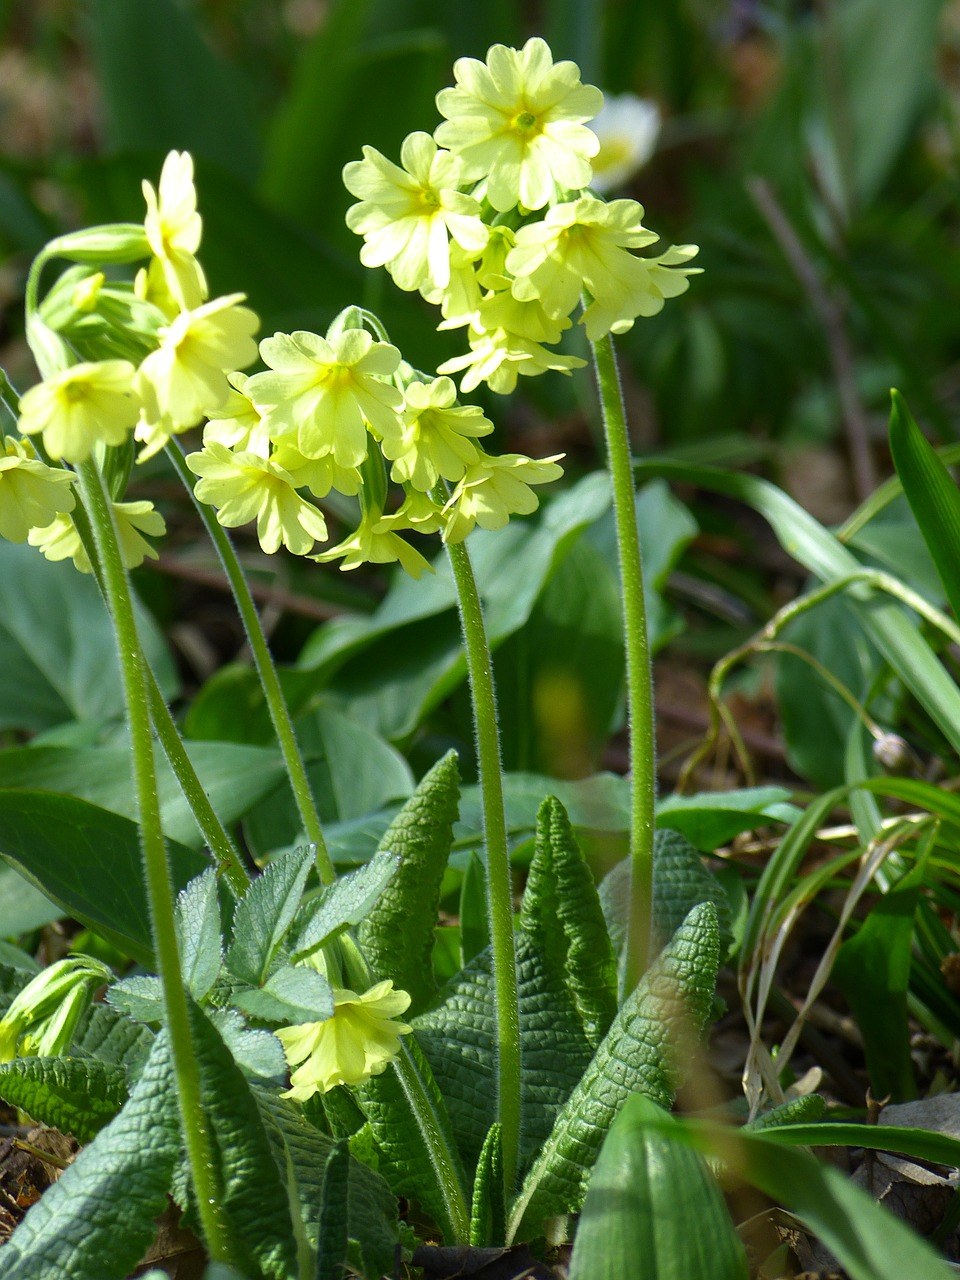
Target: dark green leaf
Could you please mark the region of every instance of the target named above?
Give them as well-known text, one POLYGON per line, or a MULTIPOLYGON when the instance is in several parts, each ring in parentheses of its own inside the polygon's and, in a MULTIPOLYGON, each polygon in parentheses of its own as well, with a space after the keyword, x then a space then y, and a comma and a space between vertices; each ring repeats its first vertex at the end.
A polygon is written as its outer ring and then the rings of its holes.
MULTIPOLYGON (((0 855, 59 905, 63 911, 104 936, 143 965, 153 967, 151 930, 141 862, 138 828, 135 823, 79 799, 41 792, 9 790, 0 792, 0 855)), ((207 860, 197 853, 169 841, 168 848, 175 887, 183 887, 207 867, 207 860)))
MULTIPOLYGON (((338 1189, 332 1184, 327 1192, 328 1161, 335 1148, 334 1141, 307 1122, 299 1106, 258 1088, 256 1094, 266 1122, 267 1132, 278 1166, 285 1167, 287 1153, 293 1166, 301 1211, 311 1245, 316 1248, 321 1245, 320 1228, 324 1205, 336 1199, 338 1189)), ((377 1280, 393 1271, 398 1234, 396 1200, 381 1177, 352 1156, 349 1161, 345 1223, 349 1243, 349 1262, 367 1280, 377 1280)))
POLYGON ((411 1012, 417 1012, 435 993, 430 957, 433 946, 441 886, 453 838, 453 825, 458 815, 459 775, 456 755, 451 751, 427 773, 380 841, 380 849, 400 858, 397 872, 358 924, 358 940, 373 974, 380 979, 391 978, 396 987, 411 994, 411 1012))
POLYGON ((318 1232, 317 1262, 315 1280, 341 1280, 346 1268, 349 1248, 348 1226, 350 1154, 348 1143, 341 1140, 331 1151, 325 1162, 323 1170, 323 1189, 318 1232))
POLYGON ((521 1191, 510 1211, 509 1237, 514 1238, 522 1225, 535 1232, 545 1217, 580 1209, 591 1169, 607 1131, 629 1095, 639 1091, 667 1108, 695 1050, 696 1042, 712 1007, 719 957, 719 941, 715 910, 711 902, 695 907, 632 994, 627 999, 586 1072, 567 1101, 527 1175, 521 1191))
POLYGON ((92 1058, 65 1057, 55 1058, 28 1058, 17 1058, 0 1066, 0 1096, 6 1103, 27 1113, 36 1121, 74 1135, 81 1144, 89 1142, 102 1127, 115 1117, 127 1099, 128 1091, 126 1074, 120 1066, 112 1066, 92 1058))
MULTIPOLYGON (((89 29, 104 103, 108 145, 113 152, 136 151, 162 153, 170 149, 187 149, 219 163, 250 180, 254 177, 257 160, 257 145, 243 82, 233 69, 220 62, 203 40, 189 11, 170 0, 91 0, 89 29)), ((144 174, 156 183, 158 174, 144 174)))
POLYGON ((504 1240, 506 1226, 503 1184, 502 1143, 502 1126, 496 1122, 491 1127, 485 1140, 477 1163, 471 1204, 470 1245, 476 1247, 499 1245, 504 1240))
POLYGON ((246 1269, 282 1280, 295 1271, 294 1240, 288 1197, 255 1098, 248 1083, 217 1029, 200 1008, 190 1003, 191 1031, 200 1070, 201 1103, 217 1149, 221 1184, 223 1188, 223 1210, 232 1227, 232 1235, 246 1255, 246 1269))
MULTIPOLYGON (((78 573, 71 563, 53 563, 43 559, 33 547, 2 541, 0 545, 0 728, 40 730, 75 719, 97 721, 122 717, 124 700, 111 623, 93 579, 78 573)), ((138 608, 138 624, 147 656, 168 698, 177 692, 177 681, 172 661, 155 624, 138 608)))
POLYGON ((165 1208, 174 1168, 181 1151, 178 1111, 169 1048, 165 1033, 158 1036, 141 1076, 123 1110, 98 1135, 33 1206, 0 1253, 0 1280, 36 1280, 40 1277, 61 1277, 65 1280, 123 1280, 140 1260, 155 1233, 154 1219, 165 1208))

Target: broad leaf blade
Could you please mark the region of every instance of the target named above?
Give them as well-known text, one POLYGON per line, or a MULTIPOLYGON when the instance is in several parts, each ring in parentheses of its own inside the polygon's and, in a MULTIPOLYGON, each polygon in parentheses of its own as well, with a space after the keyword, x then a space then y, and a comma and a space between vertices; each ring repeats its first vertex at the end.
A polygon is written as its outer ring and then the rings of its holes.
POLYGON ((249 1270, 282 1280, 295 1272, 294 1234, 287 1194, 252 1089, 211 1020, 194 1004, 190 1005, 190 1024, 200 1072, 201 1103, 218 1151, 224 1211, 232 1225, 234 1237, 247 1254, 249 1270))
POLYGON ((381 840, 380 849, 400 857, 398 872, 359 925, 357 937, 375 977, 393 979, 395 986, 411 994, 413 1012, 417 1011, 435 994, 431 958, 442 881, 453 839, 453 825, 458 816, 459 774, 456 755, 451 751, 426 774, 411 798, 407 801, 381 840))
POLYGON ((234 937, 227 956, 227 967, 238 977, 254 986, 260 986, 269 971, 270 965, 299 908, 304 887, 314 861, 313 846, 304 846, 274 859, 252 883, 235 911, 233 932, 234 937))
MULTIPOLYGON (((327 1163, 337 1146, 332 1139, 308 1123, 299 1107, 272 1092, 256 1089, 256 1094, 277 1163, 283 1168, 288 1155, 294 1170, 301 1211, 311 1245, 316 1248, 321 1244, 321 1222, 324 1206, 337 1197, 336 1187, 327 1184, 327 1177, 332 1172, 327 1163)), ((379 1174, 350 1156, 348 1163, 345 1227, 349 1243, 349 1259, 352 1267, 370 1279, 392 1273, 398 1236, 396 1199, 379 1174)))
POLYGON ((621 1280, 628 1275, 637 1280, 681 1280, 709 1276, 711 1280, 746 1280, 748 1272, 745 1250, 735 1231, 721 1193, 700 1155, 669 1137, 669 1116, 641 1094, 628 1099, 606 1138, 592 1174, 580 1218, 570 1268, 570 1280, 621 1280), (663 1128, 652 1131, 646 1119, 652 1110, 660 1112, 663 1128))
POLYGON ((629 1095, 640 1091, 664 1107, 669 1107, 711 1009, 719 960, 719 937, 714 906, 705 902, 694 909, 627 1000, 578 1085, 559 1114, 550 1135, 531 1168, 510 1214, 509 1238, 514 1238, 523 1224, 535 1233, 544 1217, 575 1211, 581 1207, 591 1169, 607 1131, 629 1095))
POLYGON ((0 1066, 0 1096, 6 1103, 27 1113, 36 1121, 75 1136, 81 1144, 89 1142, 120 1110, 128 1097, 127 1076, 121 1066, 108 1064, 93 1058, 69 1057, 30 1057, 16 1059, 0 1066))
POLYGON ((960 617, 960 492, 933 448, 923 435, 899 393, 893 390, 889 434, 891 455, 912 511, 934 561, 955 616, 960 617))
POLYGON ((293 958, 297 959, 313 951, 345 929, 359 924, 378 900, 395 875, 399 864, 397 857, 388 852, 379 852, 365 865, 339 878, 326 888, 318 902, 309 904, 304 908, 293 946, 293 958))
POLYGON ((35 1280, 41 1276, 67 1277, 71 1280, 123 1280, 138 1263, 155 1233, 153 1218, 163 1212, 181 1145, 175 1087, 167 1037, 161 1032, 126 1106, 78 1156, 28 1213, 0 1254, 0 1280, 35 1280))
MULTIPOLYGON (((154 967, 150 922, 143 876, 138 827, 134 822, 75 798, 41 792, 11 790, 0 792, 0 855, 69 914, 101 934, 146 967, 154 967)), ((175 887, 183 887, 210 864, 198 853, 168 841, 168 850, 175 887)))
POLYGON ((186 886, 178 896, 176 904, 176 923, 180 947, 182 971, 187 988, 196 1000, 202 1001, 212 989, 220 972, 222 961, 221 924, 216 873, 210 868, 186 886))

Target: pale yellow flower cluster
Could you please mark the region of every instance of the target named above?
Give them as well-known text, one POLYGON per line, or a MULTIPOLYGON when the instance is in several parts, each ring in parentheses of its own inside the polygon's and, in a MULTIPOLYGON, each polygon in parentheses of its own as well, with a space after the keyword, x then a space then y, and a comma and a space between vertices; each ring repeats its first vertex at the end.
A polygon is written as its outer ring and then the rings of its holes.
POLYGON ((555 350, 583 297, 582 322, 591 341, 630 329, 637 317, 656 315, 666 299, 686 291, 696 246, 679 246, 655 256, 637 255, 659 239, 642 225, 643 208, 633 200, 604 201, 590 191, 601 141, 587 123, 601 112, 603 97, 598 89, 581 83, 579 68, 570 61, 554 62, 546 41, 534 36, 519 50, 495 44, 484 61, 461 57, 454 66, 455 86, 441 91, 436 102, 443 120, 433 135, 413 133, 402 146, 400 168, 372 148, 344 169, 344 184, 361 201, 348 211, 347 225, 365 239, 360 258, 368 266, 385 265, 400 288, 419 291, 443 312, 443 328, 466 327, 469 352, 448 361, 438 372, 462 374, 460 389, 467 394, 483 381, 498 394, 514 391, 518 377, 573 369, 585 362, 555 350))
POLYGON ((400 350, 362 330, 335 323, 325 337, 306 331, 274 335, 259 344, 265 372, 231 376, 231 397, 219 416, 211 416, 204 432, 204 449, 188 456, 187 464, 199 478, 196 496, 217 509, 219 521, 230 528, 255 521, 261 546, 270 554, 283 545, 294 554, 306 555, 327 539, 326 520, 310 498, 322 498, 333 490, 362 499, 360 525, 339 544, 315 554, 316 561, 338 561, 345 571, 366 563, 397 564, 416 578, 431 566, 403 534, 441 532, 446 541, 461 541, 475 527, 502 528, 512 514, 534 511, 539 503, 530 486, 548 482, 562 474, 556 458, 538 462, 512 454, 509 482, 505 482, 504 459, 487 455, 476 441, 493 431, 493 425, 477 407, 458 405, 455 386, 448 377, 420 378, 402 364, 400 350), (401 506, 389 513, 386 507, 385 471, 404 491, 401 506), (370 469, 381 477, 380 484, 370 483, 370 469))
MULTIPOLYGON (((73 312, 109 327, 98 311, 124 317, 111 331, 114 348, 129 349, 133 358, 101 359, 45 368, 42 350, 38 356, 45 378, 20 398, 18 427, 22 436, 39 438, 44 459, 76 466, 104 450, 126 445, 133 434, 142 444, 141 461, 153 454, 172 437, 215 415, 227 415, 236 392, 227 375, 255 360, 258 319, 243 303, 242 293, 209 300, 206 278, 196 256, 203 232, 193 181, 193 163, 188 153, 169 153, 157 187, 143 183, 146 211, 142 229, 122 225, 73 234, 57 242, 87 263, 100 251, 104 261, 124 262, 151 254, 133 286, 107 285, 104 273, 73 268, 63 275, 37 321, 37 330, 49 333, 60 295, 67 294, 73 312)), ((51 560, 70 558, 83 573, 92 571, 73 521, 72 471, 48 465, 23 442, 8 440, 0 464, 0 535, 35 545, 51 560)), ((149 502, 124 503, 114 502, 114 516, 125 563, 131 568, 157 553, 142 535, 162 536, 165 522, 149 502)), ((60 340, 51 350, 66 353, 69 347, 60 340)))

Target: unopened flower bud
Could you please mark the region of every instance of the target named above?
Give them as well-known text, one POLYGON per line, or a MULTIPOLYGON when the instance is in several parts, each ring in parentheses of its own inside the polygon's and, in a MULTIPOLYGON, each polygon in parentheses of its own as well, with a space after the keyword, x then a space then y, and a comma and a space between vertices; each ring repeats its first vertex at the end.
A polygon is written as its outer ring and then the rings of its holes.
POLYGON ((94 991, 112 978, 111 971, 102 963, 88 956, 71 956, 54 963, 35 977, 17 994, 0 1022, 0 1062, 10 1061, 17 1056, 54 1056, 64 1053, 71 1043, 81 1019, 91 1002, 94 991))
POLYGON ((79 262, 98 263, 130 263, 150 256, 150 248, 143 224, 126 223, 104 225, 76 231, 56 238, 47 245, 48 256, 60 256, 79 262))

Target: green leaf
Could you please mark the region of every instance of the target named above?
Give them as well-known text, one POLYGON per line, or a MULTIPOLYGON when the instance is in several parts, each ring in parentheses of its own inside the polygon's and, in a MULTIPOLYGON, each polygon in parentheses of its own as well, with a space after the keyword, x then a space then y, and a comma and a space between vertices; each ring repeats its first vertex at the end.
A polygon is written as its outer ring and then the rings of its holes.
POLYGON ((924 878, 926 858, 921 858, 895 885, 875 903, 855 934, 840 947, 831 976, 849 1003, 862 1036, 873 1096, 902 1102, 917 1096, 908 1019, 908 996, 914 928, 914 916, 924 878))
MULTIPOLYGON (((693 907, 702 902, 711 902, 716 910, 720 936, 721 954, 725 954, 731 940, 729 902, 724 888, 703 863, 702 857, 683 835, 671 829, 659 830, 655 832, 653 901, 654 945, 660 947, 668 941, 693 907)), ((629 900, 630 862, 627 858, 614 866, 601 883, 599 895, 610 936, 618 954, 622 951, 626 930, 626 908, 629 900)))
POLYGON ((252 1090, 217 1029, 197 1004, 189 1007, 192 1037, 199 1066, 201 1102, 218 1154, 223 1210, 232 1227, 232 1235, 246 1254, 245 1268, 282 1280, 295 1271, 294 1235, 288 1196, 252 1090))
POLYGON ((570 1280, 620 1280, 628 1274, 636 1280, 687 1280, 695 1275, 717 1280, 748 1280, 747 1258, 720 1191, 700 1155, 669 1138, 670 1117, 644 1095, 629 1097, 608 1133, 591 1176, 579 1222, 570 1267, 570 1280), (660 1114, 663 1126, 653 1131, 647 1121, 651 1112, 660 1114))
POLYGON ((308 845, 275 858, 252 883, 235 910, 233 926, 233 940, 226 956, 227 966, 235 976, 255 987, 262 985, 277 951, 292 923, 299 907, 307 878, 314 864, 315 849, 308 845))
MULTIPOLYGON (((441 1003, 413 1020, 417 1038, 447 1107, 459 1150, 468 1164, 476 1161, 496 1114, 496 1023, 491 951, 488 947, 458 974, 443 991, 441 1003)), ((537 940, 521 930, 517 937, 517 961, 521 1043, 521 1165, 532 1158, 552 1128, 556 1115, 580 1079, 591 1058, 591 1049, 560 963, 543 955, 537 940)))
POLYGON ((765 1112, 761 1112, 744 1126, 747 1130, 756 1131, 791 1124, 820 1121, 826 1112, 826 1103, 823 1097, 817 1094, 810 1094, 794 1098, 765 1112))
POLYGON ((221 925, 216 872, 210 868, 186 886, 178 896, 176 904, 176 921, 184 980, 189 991, 198 1002, 203 1000, 212 989, 220 972, 223 957, 222 950, 221 925))
POLYGON ((458 816, 459 774, 456 754, 450 751, 428 772, 381 839, 380 849, 399 857, 398 870, 377 901, 359 923, 357 938, 373 974, 380 979, 392 978, 396 987, 410 993, 412 1014, 422 1008, 435 994, 431 960, 442 882, 453 839, 453 825, 458 816))
POLYGON ((946 468, 920 430, 900 394, 893 390, 889 434, 891 455, 911 508, 935 563, 954 614, 960 618, 960 493, 946 468))
POLYGON ((336 1144, 324 1163, 322 1200, 319 1218, 317 1258, 315 1280, 341 1280, 346 1270, 349 1248, 348 1225, 350 1150, 346 1140, 336 1144))
POLYGON ((324 889, 319 901, 305 904, 299 921, 292 950, 294 959, 301 958, 319 947, 345 929, 359 924, 378 900, 397 872, 400 860, 393 854, 382 850, 370 862, 354 871, 340 877, 324 889))
POLYGON ((356 1099, 365 1116, 376 1144, 378 1167, 395 1194, 412 1198, 431 1216, 451 1243, 466 1236, 469 1227, 465 1176, 444 1097, 414 1036, 404 1039, 399 1056, 384 1073, 372 1077, 357 1091, 356 1099))
POLYGON ((69 1280, 123 1280, 141 1259, 155 1232, 154 1218, 163 1211, 181 1146, 176 1096, 167 1035, 161 1032, 127 1104, 50 1187, 29 1211, 0 1253, 0 1280, 37 1280, 41 1275, 69 1280))
POLYGON ((629 1095, 640 1091, 662 1106, 669 1107, 712 1006, 719 959, 719 936, 714 905, 704 903, 694 908, 632 994, 627 999, 585 1073, 558 1116, 552 1130, 527 1175, 511 1211, 508 1238, 513 1239, 524 1226, 535 1232, 545 1217, 580 1209, 589 1174, 607 1131, 629 1095))
POLYGON ((782 787, 766 786, 723 792, 709 792, 692 795, 668 795, 657 802, 657 826, 680 832, 698 850, 709 853, 728 843, 737 835, 773 821, 790 823, 799 811, 789 803, 791 793, 782 787))
MULTIPOLYGON (((32 746, 0 752, 0 788, 27 788, 73 795, 136 821, 136 794, 131 782, 129 747, 97 746, 95 751, 88 747, 32 746)), ((232 824, 275 788, 285 774, 279 752, 221 742, 186 743, 186 751, 213 806, 224 825, 232 824)), ((202 847, 203 841, 197 823, 159 746, 155 750, 162 825, 168 837, 190 847, 202 847)))
POLYGON ((260 1021, 291 1025, 325 1020, 333 1016, 334 1009, 332 992, 327 978, 308 966, 285 966, 272 973, 261 988, 254 988, 236 993, 232 998, 232 1004, 250 1016, 260 1021))
MULTIPOLYGON (((137 151, 159 153, 184 148, 215 161, 250 180, 255 176, 258 149, 244 84, 235 70, 217 59, 200 34, 190 12, 170 0, 93 0, 89 12, 89 31, 104 107, 107 145, 112 152, 137 151)), ((159 174, 146 174, 155 184, 159 174)))
POLYGON ((19 1108, 41 1123, 74 1135, 81 1144, 88 1143, 120 1110, 128 1096, 127 1076, 121 1067, 109 1065, 96 1059, 75 1057, 39 1058, 18 1058, 0 1066, 0 1097, 10 1106, 19 1108))
MULTIPOLYGON (((122 718, 125 706, 111 623, 93 579, 77 573, 72 563, 52 563, 40 557, 34 548, 0 541, 0 727, 38 731, 76 719, 98 721, 122 718)), ((173 697, 178 687, 175 669, 157 627, 142 608, 138 608, 138 626, 145 652, 166 696, 173 697)))
POLYGON ((546 965, 554 965, 567 984, 591 1050, 595 1050, 611 1025, 617 1009, 617 965, 594 880, 575 839, 566 813, 559 801, 549 796, 540 808, 536 844, 521 908, 520 927, 546 965))
MULTIPOLYGON (((906 1276, 921 1276, 926 1280, 946 1280, 955 1274, 928 1244, 852 1182, 847 1174, 818 1160, 808 1152, 787 1146, 781 1136, 792 1132, 786 1127, 759 1134, 704 1122, 670 1120, 668 1131, 673 1140, 687 1143, 703 1153, 728 1163, 738 1177, 750 1183, 802 1220, 816 1237, 835 1255, 852 1280, 902 1280, 906 1276)), ((794 1126, 795 1139, 803 1144, 819 1142, 820 1125, 794 1126)), ((869 1136, 869 1126, 844 1126, 869 1136)), ((663 1125, 663 1120, 650 1114, 649 1124, 663 1125)))
MULTIPOLYGON (((322 1248, 321 1221, 325 1206, 335 1201, 338 1194, 336 1186, 327 1184, 328 1175, 337 1170, 327 1165, 336 1145, 331 1138, 307 1122, 299 1106, 262 1089, 256 1089, 255 1093, 265 1120, 267 1132, 278 1167, 285 1168, 288 1154, 296 1176, 296 1189, 308 1239, 319 1254, 322 1248)), ((398 1237, 396 1199, 378 1174, 351 1156, 348 1162, 345 1223, 349 1246, 349 1263, 367 1280, 377 1280, 393 1271, 398 1237)))
POLYGON ((72 1048, 73 1055, 91 1057, 109 1065, 122 1066, 129 1080, 138 1077, 151 1050, 155 1037, 151 1031, 105 1004, 94 1004, 86 1015, 72 1048))
POLYGON ((488 908, 486 892, 486 875, 483 861, 477 852, 472 851, 464 872, 460 895, 459 920, 460 967, 464 967, 490 945, 490 934, 488 908))
POLYGON ((501 1244, 505 1236, 505 1210, 503 1188, 502 1142, 502 1126, 496 1122, 491 1127, 484 1142, 476 1168, 471 1206, 470 1245, 476 1247, 501 1244))
MULTIPOLYGON (((72 916, 99 933, 144 966, 154 968, 151 933, 137 825, 131 821, 73 797, 40 792, 10 790, 0 792, 0 855, 62 908, 64 914, 72 916)), ((168 850, 175 887, 182 887, 208 867, 207 860, 196 852, 169 841, 168 850)))
POLYGON ((28 933, 63 916, 63 909, 30 883, 12 866, 0 865, 0 937, 14 937, 28 933))

